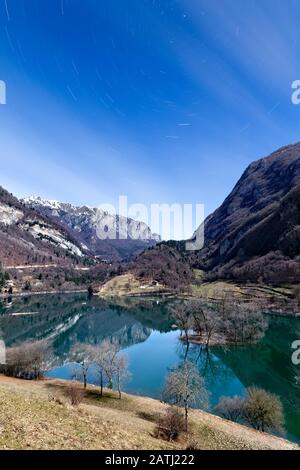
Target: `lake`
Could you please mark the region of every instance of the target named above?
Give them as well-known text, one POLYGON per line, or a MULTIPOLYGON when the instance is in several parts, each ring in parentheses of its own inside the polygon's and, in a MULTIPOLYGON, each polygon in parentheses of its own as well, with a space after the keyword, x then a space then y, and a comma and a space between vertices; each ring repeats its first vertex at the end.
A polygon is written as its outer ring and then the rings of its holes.
MULTIPOLYGON (((179 332, 174 330, 168 314, 168 307, 173 300, 155 299, 122 299, 107 301, 94 296, 90 299, 84 294, 35 296, 11 299, 0 303, 0 339, 3 339, 8 347, 24 342, 47 338, 52 343, 55 358, 54 363, 47 376, 70 379, 76 366, 72 361, 70 352, 74 343, 81 342, 95 345, 106 339, 115 339, 128 356, 131 376, 124 388, 127 392, 159 398, 166 375, 170 369, 182 361, 185 353, 185 346, 178 340, 179 332)), ((248 386, 255 385, 279 395, 284 404, 287 434, 290 439, 300 442, 300 366, 293 365, 291 359, 292 352, 291 345, 293 341, 300 338, 300 318, 272 316, 268 315, 269 326, 263 339, 257 345, 221 347, 212 347, 208 354, 196 345, 191 345, 188 355, 189 359, 197 364, 210 393, 210 410, 217 404, 221 396, 244 395, 248 386)), ((98 377, 94 370, 90 370, 89 383, 97 383, 98 377)))

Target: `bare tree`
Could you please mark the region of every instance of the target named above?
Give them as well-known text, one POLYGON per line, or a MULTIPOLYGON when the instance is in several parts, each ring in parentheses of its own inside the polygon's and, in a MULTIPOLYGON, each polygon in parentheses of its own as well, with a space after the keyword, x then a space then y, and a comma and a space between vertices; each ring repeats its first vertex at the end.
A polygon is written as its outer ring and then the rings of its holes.
POLYGON ((67 387, 66 390, 66 396, 69 398, 71 405, 76 406, 78 406, 81 402, 82 401, 84 396, 84 392, 82 388, 81 387, 80 389, 78 385, 71 382, 67 387))
POLYGON ((121 389, 123 384, 129 376, 128 367, 128 359, 126 355, 119 352, 116 357, 115 360, 115 368, 116 384, 119 396, 119 399, 121 399, 121 389))
POLYGON ((169 441, 177 439, 180 434, 185 430, 185 421, 182 413, 177 409, 172 406, 169 406, 164 415, 159 415, 157 418, 157 422, 154 433, 155 437, 159 438, 160 437, 169 441))
POLYGON ((108 381, 108 388, 113 388, 113 382, 114 376, 116 369, 116 361, 120 348, 117 342, 115 341, 108 341, 104 343, 106 344, 102 344, 104 354, 103 355, 103 359, 101 364, 102 370, 106 376, 108 381))
POLYGON ((260 311, 258 311, 256 306, 251 304, 236 304, 231 308, 233 309, 227 311, 227 314, 223 321, 224 334, 229 341, 237 343, 249 343, 257 341, 263 337, 268 326, 268 321, 266 316, 260 311))
POLYGON ((91 346, 89 345, 85 347, 85 363, 81 362, 82 369, 81 372, 85 376, 90 365, 90 364, 94 364, 97 368, 99 376, 100 388, 100 395, 103 396, 103 388, 105 383, 107 383, 108 387, 112 389, 115 384, 119 394, 119 398, 121 398, 121 393, 122 385, 129 376, 128 367, 128 360, 126 355, 120 352, 120 348, 117 342, 113 341, 105 340, 98 346, 91 346))
POLYGON ((105 374, 107 358, 110 354, 111 342, 106 340, 99 345, 93 346, 95 345, 87 345, 85 349, 87 358, 90 363, 95 365, 99 376, 100 392, 100 396, 104 395, 103 394, 103 389, 105 381, 105 374))
POLYGON ((188 414, 191 407, 196 404, 199 407, 206 407, 208 402, 208 393, 205 386, 203 378, 199 374, 198 370, 194 364, 190 362, 185 362, 176 369, 171 372, 167 377, 163 393, 163 399, 169 403, 184 408, 185 418, 185 430, 188 431, 188 414))
POLYGON ((95 346, 95 352, 94 356, 96 365, 98 370, 100 386, 100 395, 102 398, 103 394, 103 390, 105 377, 105 369, 106 357, 109 351, 110 346, 110 342, 106 340, 102 342, 100 346, 95 346))
POLYGON ((191 322, 192 329, 202 337, 204 336, 205 342, 205 348, 208 349, 212 338, 213 334, 220 331, 221 325, 221 318, 217 311, 201 301, 191 301, 190 308, 192 316, 192 324, 191 322))
POLYGON ((72 349, 72 353, 77 363, 80 367, 79 370, 75 370, 74 377, 82 382, 85 390, 87 386, 87 379, 88 371, 94 361, 94 350, 93 346, 87 344, 81 343, 76 343, 72 349))
POLYGON ((190 303, 185 301, 186 302, 178 302, 170 308, 170 315, 173 320, 180 331, 180 337, 184 334, 184 338, 186 342, 185 360, 188 354, 189 348, 189 331, 191 327, 190 307, 190 303))
POLYGON ((188 334, 190 327, 190 307, 188 302, 176 302, 176 304, 171 306, 170 309, 170 315, 171 317, 174 321, 176 325, 181 332, 181 335, 183 332, 187 340, 188 338, 188 334))
POLYGON ((203 318, 204 316, 202 312, 202 307, 203 305, 201 301, 195 300, 196 301, 192 301, 190 305, 191 311, 192 320, 191 321, 191 326, 194 332, 198 334, 201 338, 202 336, 204 331, 204 327, 203 318))
POLYGON ((224 341, 236 343, 245 343, 257 341, 263 337, 268 326, 268 322, 266 317, 261 311, 256 304, 244 303, 237 302, 233 293, 228 292, 220 301, 213 304, 204 303, 202 300, 194 300, 189 302, 189 308, 191 319, 190 325, 193 331, 200 336, 205 343, 206 349, 208 349, 213 336, 217 335, 224 341))
POLYGON ((5 373, 16 377, 30 379, 39 379, 43 377, 44 371, 50 363, 52 356, 52 352, 49 343, 45 340, 41 340, 39 341, 23 343, 17 346, 7 349, 7 362, 4 368, 5 373))
POLYGON ((80 365, 80 369, 74 372, 74 378, 76 378, 83 382, 85 388, 86 388, 88 371, 92 365, 96 366, 99 376, 100 390, 100 395, 103 396, 103 389, 106 377, 110 385, 112 388, 112 383, 114 370, 113 366, 115 355, 117 352, 117 348, 115 344, 113 345, 109 340, 105 340, 98 346, 80 343, 75 344, 72 349, 72 353, 76 361, 80 365))
POLYGON ((215 409, 218 414, 224 418, 230 420, 234 422, 238 422, 242 420, 244 415, 245 400, 243 398, 236 396, 232 397, 221 397, 219 402, 215 409))

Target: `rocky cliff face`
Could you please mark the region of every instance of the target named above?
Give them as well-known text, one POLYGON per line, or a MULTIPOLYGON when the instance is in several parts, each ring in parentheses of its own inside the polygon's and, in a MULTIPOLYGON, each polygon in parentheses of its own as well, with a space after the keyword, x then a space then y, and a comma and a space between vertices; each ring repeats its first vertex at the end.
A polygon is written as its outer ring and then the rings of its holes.
POLYGON ((39 197, 31 197, 21 201, 28 207, 64 226, 80 244, 94 256, 96 256, 107 261, 119 261, 124 260, 136 255, 147 247, 152 246, 159 240, 159 236, 151 233, 150 228, 144 223, 120 216, 107 213, 103 210, 85 206, 80 207, 65 203, 44 200, 39 197))
POLYGON ((212 277, 230 278, 240 280, 256 280, 261 279, 266 282, 300 282, 300 142, 280 149, 268 157, 254 162, 248 167, 232 191, 221 206, 205 220, 205 245, 203 249, 190 255, 192 263, 210 273, 212 277))
POLYGON ((8 192, 0 187, 0 260, 7 266, 23 265, 44 263, 59 264, 64 264, 72 262, 78 262, 85 257, 85 249, 61 226, 44 216, 25 206, 8 192))

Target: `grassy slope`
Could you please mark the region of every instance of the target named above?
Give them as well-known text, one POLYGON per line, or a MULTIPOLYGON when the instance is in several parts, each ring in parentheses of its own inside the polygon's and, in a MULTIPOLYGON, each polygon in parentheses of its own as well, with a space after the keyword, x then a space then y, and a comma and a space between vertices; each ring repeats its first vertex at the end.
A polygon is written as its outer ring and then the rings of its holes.
POLYGON ((102 296, 114 296, 135 295, 156 294, 168 291, 164 286, 154 286, 146 281, 142 282, 137 279, 131 274, 127 273, 128 274, 119 275, 108 281, 100 288, 99 295, 102 296))
MULTIPOLYGON (((104 398, 100 400, 97 387, 89 387, 84 402, 77 409, 68 404, 64 394, 66 382, 58 380, 52 380, 33 382, 18 380, 0 376, 0 449, 152 449, 185 449, 187 444, 185 436, 180 442, 170 443, 153 438, 153 416, 165 410, 165 405, 156 400, 124 394, 121 402, 113 392, 107 392, 104 398), (60 398, 62 404, 48 397, 60 398)), ((255 431, 200 411, 192 411, 191 416, 191 425, 200 449, 275 449, 290 450, 298 447, 288 441, 255 431)))
MULTIPOLYGON (((267 305, 271 311, 274 306, 274 311, 280 307, 289 312, 289 302, 293 295, 293 290, 291 286, 279 287, 274 287, 261 284, 247 284, 239 285, 235 283, 226 281, 215 281, 211 282, 204 282, 200 284, 195 283, 190 286, 190 291, 179 296, 184 297, 191 297, 209 300, 217 300, 221 301, 224 299, 233 297, 237 300, 257 302, 267 305)), ((100 288, 98 295, 105 297, 116 297, 135 296, 152 295, 171 294, 173 293, 164 286, 154 286, 149 282, 142 282, 138 280, 132 274, 128 274, 119 275, 108 281, 100 288)), ((202 274, 200 270, 195 270, 195 275, 198 280, 202 280, 202 274)))

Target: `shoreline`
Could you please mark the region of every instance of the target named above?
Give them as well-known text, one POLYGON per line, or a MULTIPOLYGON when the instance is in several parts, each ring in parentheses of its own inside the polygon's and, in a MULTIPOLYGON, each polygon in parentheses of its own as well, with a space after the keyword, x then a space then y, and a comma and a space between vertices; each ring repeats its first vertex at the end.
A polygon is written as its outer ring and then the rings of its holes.
MULTIPOLYGON (((180 300, 193 300, 197 299, 209 302, 219 302, 223 299, 216 297, 211 297, 207 298, 199 293, 199 295, 188 293, 178 293, 160 289, 141 292, 118 292, 113 290, 110 292, 103 290, 104 285, 98 291, 94 291, 93 296, 104 299, 120 298, 118 299, 131 298, 141 299, 146 298, 172 298, 180 300)), ((88 294, 88 288, 77 288, 79 289, 64 290, 56 289, 52 290, 38 291, 14 292, 10 294, 6 292, 0 292, 0 299, 27 298, 25 297, 48 295, 55 295, 88 294)), ((268 315, 284 317, 292 317, 296 318, 300 317, 300 306, 298 311, 293 311, 287 307, 286 311, 283 310, 282 306, 276 308, 273 302, 269 302, 268 308, 266 305, 268 302, 265 296, 266 304, 259 310, 268 315)), ((201 343, 195 340, 195 344, 201 344, 201 343)), ((224 344, 228 344, 226 341, 224 344)))
MULTIPOLYGON (((216 347, 221 346, 226 347, 226 346, 230 347, 237 346, 245 346, 254 345, 256 344, 255 340, 254 342, 237 342, 230 340, 225 339, 227 338, 221 337, 212 337, 209 342, 208 348, 211 347, 216 347)), ((205 338, 202 338, 198 335, 192 335, 187 337, 183 336, 179 337, 179 338, 182 342, 197 345, 202 347, 207 348, 207 342, 205 338)))
POLYGON ((10 294, 6 293, 0 293, 0 299, 18 298, 22 297, 26 297, 38 295, 42 295, 61 294, 73 294, 84 293, 88 293, 88 289, 82 289, 78 290, 65 290, 41 291, 20 292, 10 294))

